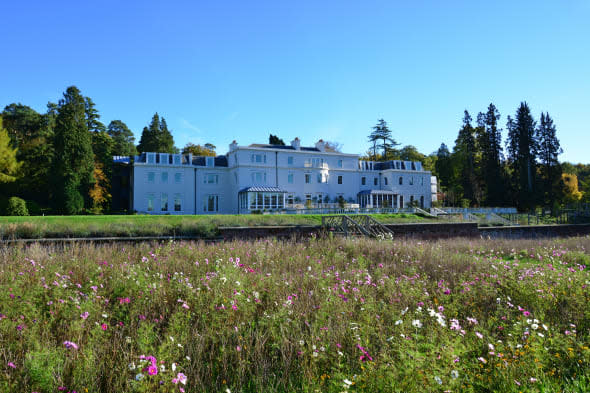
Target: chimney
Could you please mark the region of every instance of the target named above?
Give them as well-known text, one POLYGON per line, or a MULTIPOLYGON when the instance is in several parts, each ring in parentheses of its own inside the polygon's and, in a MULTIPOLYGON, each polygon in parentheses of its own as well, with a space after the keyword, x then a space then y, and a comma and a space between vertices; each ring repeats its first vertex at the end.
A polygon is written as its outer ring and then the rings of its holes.
POLYGON ((231 152, 237 149, 238 145, 236 141, 237 140, 233 140, 233 141, 229 146, 229 151, 231 152))
POLYGON ((296 150, 300 150, 300 141, 298 137, 297 137, 292 141, 291 142, 291 146, 296 150))
POLYGON ((315 144, 315 146, 320 152, 324 152, 325 150, 325 143, 322 138, 315 144))

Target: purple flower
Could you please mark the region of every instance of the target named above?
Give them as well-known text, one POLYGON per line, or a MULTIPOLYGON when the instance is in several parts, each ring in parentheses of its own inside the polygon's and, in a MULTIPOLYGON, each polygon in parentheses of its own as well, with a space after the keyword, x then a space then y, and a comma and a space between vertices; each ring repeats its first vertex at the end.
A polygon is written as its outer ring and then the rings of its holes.
POLYGON ((64 341, 63 345, 68 349, 72 348, 76 350, 78 349, 78 345, 73 342, 69 341, 64 341))

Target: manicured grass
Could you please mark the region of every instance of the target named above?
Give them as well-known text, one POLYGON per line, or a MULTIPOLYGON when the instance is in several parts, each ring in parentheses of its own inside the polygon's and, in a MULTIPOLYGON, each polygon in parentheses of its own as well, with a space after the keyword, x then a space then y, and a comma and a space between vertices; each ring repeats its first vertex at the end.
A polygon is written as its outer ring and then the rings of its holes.
POLYGON ((303 242, 286 241, 230 242, 225 243, 167 242, 158 244, 116 245, 33 246, 0 248, 0 392, 15 392, 273 392, 587 392, 590 388, 590 254, 590 237, 561 240, 441 241, 437 242, 383 241, 364 239, 313 239, 303 242))
MULTIPOLYGON (((103 216, 56 216, 0 217, 0 238, 42 238, 65 237, 124 236, 167 236, 178 235, 208 237, 214 237, 217 232, 217 228, 221 226, 253 226, 276 225, 321 225, 321 215, 187 215, 179 216, 171 215, 167 216, 133 215, 105 215, 103 216)), ((384 223, 398 223, 434 221, 414 214, 405 214, 378 214, 372 216, 384 223)))

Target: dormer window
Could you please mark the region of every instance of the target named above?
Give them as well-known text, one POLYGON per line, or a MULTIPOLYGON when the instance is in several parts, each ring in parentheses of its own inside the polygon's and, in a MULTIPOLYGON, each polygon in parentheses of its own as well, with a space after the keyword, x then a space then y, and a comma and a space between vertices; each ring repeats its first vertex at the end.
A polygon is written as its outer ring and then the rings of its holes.
POLYGON ((206 157, 206 166, 209 167, 214 167, 215 165, 214 161, 214 157, 206 157))
POLYGON ((174 165, 181 165, 181 158, 180 154, 175 154, 174 157, 174 165))

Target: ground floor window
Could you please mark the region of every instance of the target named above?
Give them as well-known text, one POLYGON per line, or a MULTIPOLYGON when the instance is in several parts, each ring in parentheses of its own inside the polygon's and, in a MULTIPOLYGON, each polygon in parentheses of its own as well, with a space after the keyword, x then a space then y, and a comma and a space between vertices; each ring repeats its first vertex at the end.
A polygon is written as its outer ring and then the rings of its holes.
POLYGON ((206 212, 217 212, 218 210, 219 195, 207 195, 205 199, 204 198, 204 203, 203 210, 206 212))
POLYGON ((168 211, 168 194, 166 193, 162 193, 161 196, 161 211, 168 211))
POLYGON ((285 201, 284 193, 270 192, 246 192, 240 193, 239 200, 241 208, 252 210, 270 210, 283 209, 285 201))
POLYGON ((147 211, 154 211, 154 194, 147 194, 147 211))
POLYGON ((287 195, 287 199, 286 203, 289 205, 293 205, 294 203, 294 194, 289 194, 287 195))
POLYGON ((181 194, 174 194, 174 211, 182 211, 181 199, 181 194))

